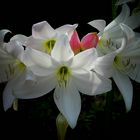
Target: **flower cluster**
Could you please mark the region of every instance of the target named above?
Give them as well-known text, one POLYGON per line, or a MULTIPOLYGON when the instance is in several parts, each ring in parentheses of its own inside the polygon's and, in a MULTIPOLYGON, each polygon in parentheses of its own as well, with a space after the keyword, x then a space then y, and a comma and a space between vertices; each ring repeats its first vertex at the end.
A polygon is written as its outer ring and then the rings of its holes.
POLYGON ((54 102, 61 113, 66 119, 71 128, 75 128, 81 109, 81 93, 92 96, 105 93, 112 90, 112 79, 115 82, 123 97, 128 112, 131 108, 133 99, 133 87, 130 79, 140 82, 140 64, 139 60, 140 56, 140 38, 139 33, 134 32, 133 29, 137 28, 140 24, 140 16, 140 12, 130 15, 130 10, 128 6, 124 4, 121 12, 111 23, 106 26, 106 22, 103 20, 94 20, 88 23, 99 31, 98 33, 94 32, 88 33, 80 40, 76 29, 78 26, 77 24, 71 25, 67 24, 55 29, 52 28, 47 21, 37 23, 32 26, 32 35, 28 37, 24 35, 19 34, 12 37, 9 42, 4 42, 4 38, 7 33, 11 31, 7 30, 0 30, 0 82, 8 82, 3 92, 3 105, 5 111, 10 108, 16 99, 31 99, 40 97, 54 90, 54 102))

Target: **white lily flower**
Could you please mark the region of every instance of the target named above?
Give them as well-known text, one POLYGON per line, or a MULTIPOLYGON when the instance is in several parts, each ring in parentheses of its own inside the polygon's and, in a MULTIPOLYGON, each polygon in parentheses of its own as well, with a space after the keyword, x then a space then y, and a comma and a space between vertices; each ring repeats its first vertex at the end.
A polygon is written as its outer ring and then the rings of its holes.
POLYGON ((26 80, 33 80, 33 74, 31 75, 32 72, 29 72, 26 68, 25 63, 24 65, 23 59, 24 49, 21 43, 14 40, 10 41, 11 42, 5 43, 3 42, 4 36, 7 32, 10 32, 7 30, 2 30, 0 31, 1 39, 0 37, 1 42, 0 55, 0 82, 7 82, 7 84, 3 92, 3 103, 4 109, 5 111, 12 106, 12 104, 16 97, 13 94, 13 90, 16 83, 20 83, 26 80))
POLYGON ((31 47, 40 51, 46 52, 46 53, 50 54, 51 50, 53 49, 54 45, 57 40, 58 36, 60 36, 62 34, 67 34, 69 36, 69 40, 70 39, 72 35, 74 30, 77 28, 78 24, 71 25, 69 24, 64 25, 55 29, 53 29, 47 21, 44 21, 37 23, 32 26, 32 36, 27 37, 27 36, 20 34, 18 34, 14 36, 10 39, 10 41, 14 40, 19 42, 26 47, 31 47))
MULTIPOLYGON (((134 40, 128 43, 126 47, 124 48, 122 52, 121 52, 115 57, 113 66, 114 66, 113 78, 120 91, 121 92, 125 102, 126 108, 129 111, 131 109, 133 96, 133 87, 130 78, 140 83, 140 61, 139 63, 140 55, 140 49, 139 42, 140 44, 140 39, 135 39, 134 37, 134 40)), ((121 26, 123 30, 127 30, 128 28, 127 26, 123 25, 121 25, 121 26)))
POLYGON ((122 6, 122 10, 120 14, 110 23, 106 26, 106 21, 104 20, 94 20, 88 23, 88 24, 92 26, 100 31, 98 35, 99 35, 99 37, 106 33, 113 39, 120 38, 122 38, 124 34, 119 25, 121 24, 121 23, 126 25, 130 27, 132 29, 134 29, 140 26, 140 11, 134 14, 130 15, 130 11, 129 7, 125 4, 123 5, 122 6))
POLYGON ((37 23, 32 26, 32 36, 31 36, 27 39, 26 44, 27 47, 31 47, 40 51, 46 52, 46 53, 50 54, 57 40, 59 35, 63 34, 67 34, 69 36, 69 40, 71 37, 73 32, 76 28, 78 26, 77 24, 71 25, 67 24, 55 29, 53 29, 47 21, 43 21, 38 23, 37 23))
POLYGON ((100 52, 101 56, 97 59, 97 65, 95 62, 94 70, 101 74, 102 75, 109 77, 112 77, 119 89, 122 95, 123 96, 127 111, 129 111, 131 108, 132 104, 133 92, 133 88, 130 78, 138 82, 140 82, 140 67, 139 63, 140 55, 140 48, 139 46, 140 40, 136 38, 134 38, 134 34, 133 30, 126 25, 124 24, 120 24, 120 26, 122 30, 125 34, 124 35, 124 39, 111 41, 111 37, 109 40, 104 38, 104 36, 100 41, 99 46, 97 47, 100 52), (128 41, 126 41, 125 37, 126 35, 126 37, 128 41), (120 41, 121 43, 123 45, 120 45, 120 41))
POLYGON ((130 16, 130 11, 129 7, 125 4, 122 6, 122 10, 119 16, 116 17, 111 23, 106 26, 106 22, 103 20, 96 20, 89 22, 90 25, 96 28, 100 31, 98 35, 100 39, 99 43, 99 47, 97 47, 98 52, 101 57, 100 56, 97 60, 97 65, 96 63, 94 67, 95 67, 96 71, 102 75, 106 75, 108 77, 113 77, 114 80, 123 96, 125 102, 126 108, 128 111, 130 110, 132 105, 133 89, 131 82, 129 78, 129 77, 139 82, 139 67, 138 63, 139 53, 138 55, 139 49, 139 44, 138 46, 139 40, 139 34, 137 34, 131 29, 134 29, 140 26, 140 12, 138 12, 130 16), (126 38, 127 35, 127 46, 125 42, 126 42, 123 38, 126 38))
POLYGON ((25 58, 27 63, 28 59, 29 59, 33 61, 35 65, 30 66, 30 68, 34 74, 40 76, 34 85, 30 86, 29 87, 26 83, 25 86, 21 86, 17 84, 17 88, 15 88, 14 92, 16 97, 25 99, 32 98, 36 98, 44 95, 48 93, 55 88, 54 93, 54 99, 55 103, 60 111, 64 116, 67 120, 69 125, 73 128, 76 126, 77 120, 80 113, 81 107, 81 100, 79 92, 89 95, 95 95, 107 92, 107 91, 111 90, 111 82, 110 80, 103 77, 94 72, 90 71, 93 62, 97 58, 97 54, 95 49, 94 48, 86 50, 76 55, 75 56, 70 46, 68 37, 65 35, 61 35, 59 39, 54 46, 53 50, 51 51, 51 55, 47 55, 49 54, 30 48, 26 48, 25 58))

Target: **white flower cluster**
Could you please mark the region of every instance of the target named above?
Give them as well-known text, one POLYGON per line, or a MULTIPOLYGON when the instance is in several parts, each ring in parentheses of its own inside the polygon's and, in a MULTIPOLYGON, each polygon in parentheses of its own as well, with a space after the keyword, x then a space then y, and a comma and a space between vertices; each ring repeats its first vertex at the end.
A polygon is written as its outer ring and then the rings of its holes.
POLYGON ((45 21, 32 25, 32 35, 28 37, 20 34, 13 36, 8 43, 4 42, 4 36, 10 30, 0 30, 0 82, 8 82, 3 93, 3 105, 5 111, 12 106, 15 99, 28 99, 41 97, 54 89, 54 100, 56 105, 67 121, 71 128, 75 128, 81 109, 81 100, 79 92, 85 94, 92 96, 105 93, 113 89, 110 77, 114 80, 124 99, 127 111, 131 109, 133 94, 133 87, 130 79, 140 82, 140 38, 139 33, 134 32, 133 29, 137 28, 140 24, 140 12, 130 15, 130 8, 124 3, 120 15, 114 19, 111 23, 106 26, 106 22, 103 20, 94 20, 88 23, 93 27, 98 29, 100 33, 89 33, 80 40, 76 31, 78 24, 70 25, 64 25, 56 29, 54 29, 45 21))

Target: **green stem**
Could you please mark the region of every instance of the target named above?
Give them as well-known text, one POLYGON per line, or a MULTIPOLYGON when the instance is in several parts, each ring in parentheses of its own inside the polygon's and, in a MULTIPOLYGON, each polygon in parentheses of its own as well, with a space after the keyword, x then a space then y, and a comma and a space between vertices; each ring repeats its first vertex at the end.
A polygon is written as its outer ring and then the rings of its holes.
POLYGON ((56 123, 57 129, 58 140, 65 140, 65 136, 67 131, 68 125, 67 121, 64 116, 60 113, 57 117, 56 119, 56 123))
POLYGON ((15 99, 13 103, 13 109, 16 111, 18 111, 18 99, 15 99))

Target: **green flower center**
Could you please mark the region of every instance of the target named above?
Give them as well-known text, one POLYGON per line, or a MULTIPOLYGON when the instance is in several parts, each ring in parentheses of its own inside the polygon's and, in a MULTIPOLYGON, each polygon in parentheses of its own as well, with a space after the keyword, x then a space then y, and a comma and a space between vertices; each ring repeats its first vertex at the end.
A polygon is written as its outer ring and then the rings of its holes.
POLYGON ((116 42, 111 40, 111 38, 107 39, 106 39, 104 35, 103 38, 100 39, 98 45, 99 47, 97 48, 101 51, 100 52, 104 54, 104 55, 114 51, 118 49, 118 45, 120 45, 116 42))
POLYGON ((21 62, 18 60, 16 60, 15 67, 16 67, 21 70, 24 70, 26 68, 25 64, 21 62))
POLYGON ((6 75, 8 75, 8 73, 12 76, 18 73, 20 72, 18 71, 24 71, 26 67, 25 65, 18 60, 14 60, 16 61, 12 64, 9 64, 8 67, 8 71, 5 71, 6 75))
POLYGON ((50 54, 55 44, 56 40, 54 39, 50 39, 48 40, 43 42, 43 51, 49 54, 50 54))
POLYGON ((58 68, 57 72, 56 75, 57 73, 57 77, 59 85, 59 86, 63 86, 66 87, 68 80, 71 74, 71 70, 66 66, 60 66, 62 67, 58 68))
POLYGON ((113 65, 119 70, 122 72, 126 73, 125 74, 129 73, 133 70, 135 69, 136 65, 131 63, 131 60, 127 58, 128 59, 123 58, 121 55, 117 55, 114 60, 114 61, 113 65))

